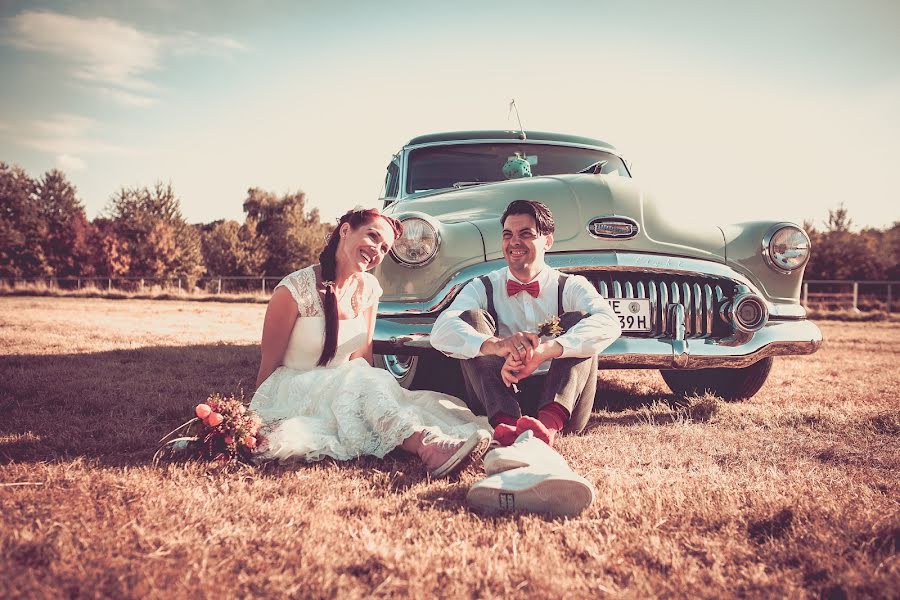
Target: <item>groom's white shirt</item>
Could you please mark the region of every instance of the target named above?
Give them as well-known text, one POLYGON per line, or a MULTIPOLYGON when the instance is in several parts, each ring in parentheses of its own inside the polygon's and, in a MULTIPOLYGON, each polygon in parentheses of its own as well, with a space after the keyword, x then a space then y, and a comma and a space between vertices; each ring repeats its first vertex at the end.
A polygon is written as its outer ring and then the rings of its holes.
MULTIPOLYGON (((576 275, 569 275, 564 287, 562 312, 581 311, 589 315, 556 339, 563 349, 562 357, 588 357, 601 352, 620 336, 621 330, 618 318, 608 303, 585 277, 576 275)), ((507 267, 487 274, 493 288, 494 304, 498 321, 498 337, 505 337, 520 331, 536 333, 538 324, 558 313, 557 301, 560 272, 547 266, 535 279, 540 284, 540 295, 535 299, 524 290, 513 296, 507 296, 506 286, 507 280, 520 281, 512 275, 507 267)), ((468 283, 448 308, 437 319, 432 329, 431 343, 434 348, 454 358, 469 359, 481 355, 481 345, 492 336, 479 333, 459 317, 464 311, 476 309, 486 310, 488 305, 485 287, 479 278, 468 283)), ((541 371, 549 365, 548 361, 540 366, 541 371)))

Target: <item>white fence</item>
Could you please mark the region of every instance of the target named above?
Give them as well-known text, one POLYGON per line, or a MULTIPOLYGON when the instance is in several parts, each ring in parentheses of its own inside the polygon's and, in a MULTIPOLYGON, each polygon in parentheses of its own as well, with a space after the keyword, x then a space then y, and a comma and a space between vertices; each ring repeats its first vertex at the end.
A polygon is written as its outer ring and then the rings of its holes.
POLYGON ((154 291, 200 291, 212 294, 252 293, 267 294, 271 292, 273 287, 281 280, 283 276, 255 276, 187 277, 53 277, 31 278, 8 278, 0 279, 0 283, 14 288, 23 285, 42 285, 52 289, 75 290, 90 288, 111 291, 122 291, 144 293, 154 291))
POLYGON ((852 281, 830 280, 810 280, 803 283, 801 298, 801 303, 804 307, 818 309, 846 310, 861 311, 882 310, 890 313, 895 306, 893 288, 900 283, 896 281, 852 281))
MULTIPOLYGON (((142 293, 155 290, 162 291, 170 290, 201 291, 211 294, 255 293, 265 295, 281 280, 281 276, 224 276, 188 278, 184 277, 147 278, 127 277, 53 277, 18 279, 0 279, 0 283, 15 287, 21 284, 37 284, 59 289, 82 289, 88 287, 99 289, 125 291, 142 293)), ((820 309, 865 311, 874 310, 892 311, 896 304, 893 291, 900 281, 866 281, 810 280, 803 283, 801 298, 802 305, 808 308, 820 309)))

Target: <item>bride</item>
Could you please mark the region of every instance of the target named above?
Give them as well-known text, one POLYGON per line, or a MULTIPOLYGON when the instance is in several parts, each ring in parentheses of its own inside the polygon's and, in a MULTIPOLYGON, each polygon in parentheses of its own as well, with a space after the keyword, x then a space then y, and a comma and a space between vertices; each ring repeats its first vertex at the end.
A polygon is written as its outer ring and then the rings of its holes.
POLYGON ((373 330, 381 288, 376 278, 367 271, 379 264, 402 231, 402 224, 374 209, 349 211, 340 220, 319 257, 321 263, 289 274, 277 285, 266 311, 261 344, 262 354, 256 389, 250 406, 263 420, 266 441, 257 455, 260 460, 317 460, 325 456, 345 461, 365 454, 381 458, 397 446, 418 456, 434 478, 446 476, 462 467, 468 460, 486 451, 490 438, 486 424, 451 396, 429 391, 410 391, 401 387, 388 372, 371 367, 373 330))

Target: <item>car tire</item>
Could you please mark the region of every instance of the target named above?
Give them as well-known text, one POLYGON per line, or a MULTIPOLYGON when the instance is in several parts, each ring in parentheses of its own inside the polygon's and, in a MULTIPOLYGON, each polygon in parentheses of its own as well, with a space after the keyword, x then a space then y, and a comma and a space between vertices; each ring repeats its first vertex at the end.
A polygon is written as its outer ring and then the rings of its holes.
POLYGON ((774 359, 770 357, 761 360, 747 367, 734 369, 726 368, 720 368, 689 370, 660 370, 661 375, 674 394, 681 396, 688 396, 701 394, 708 392, 727 401, 745 400, 755 395, 762 387, 766 381, 772 367, 774 359))
POLYGON ((458 361, 438 354, 420 355, 383 355, 375 354, 374 359, 374 366, 388 371, 402 387, 412 390, 432 390, 464 398, 465 388, 460 367, 458 361))

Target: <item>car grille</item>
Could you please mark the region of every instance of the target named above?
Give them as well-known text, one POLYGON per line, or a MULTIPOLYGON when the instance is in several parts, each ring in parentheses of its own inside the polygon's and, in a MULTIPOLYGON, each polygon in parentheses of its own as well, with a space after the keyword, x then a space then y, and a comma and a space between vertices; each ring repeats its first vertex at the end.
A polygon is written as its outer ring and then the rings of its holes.
POLYGON ((694 276, 675 276, 667 274, 633 273, 595 271, 581 274, 587 277, 605 298, 648 298, 651 304, 651 331, 647 333, 631 333, 626 335, 637 337, 672 337, 667 306, 680 302, 684 306, 685 318, 685 336, 691 338, 723 337, 730 334, 731 327, 718 316, 721 304, 735 296, 735 284, 729 280, 694 276))

